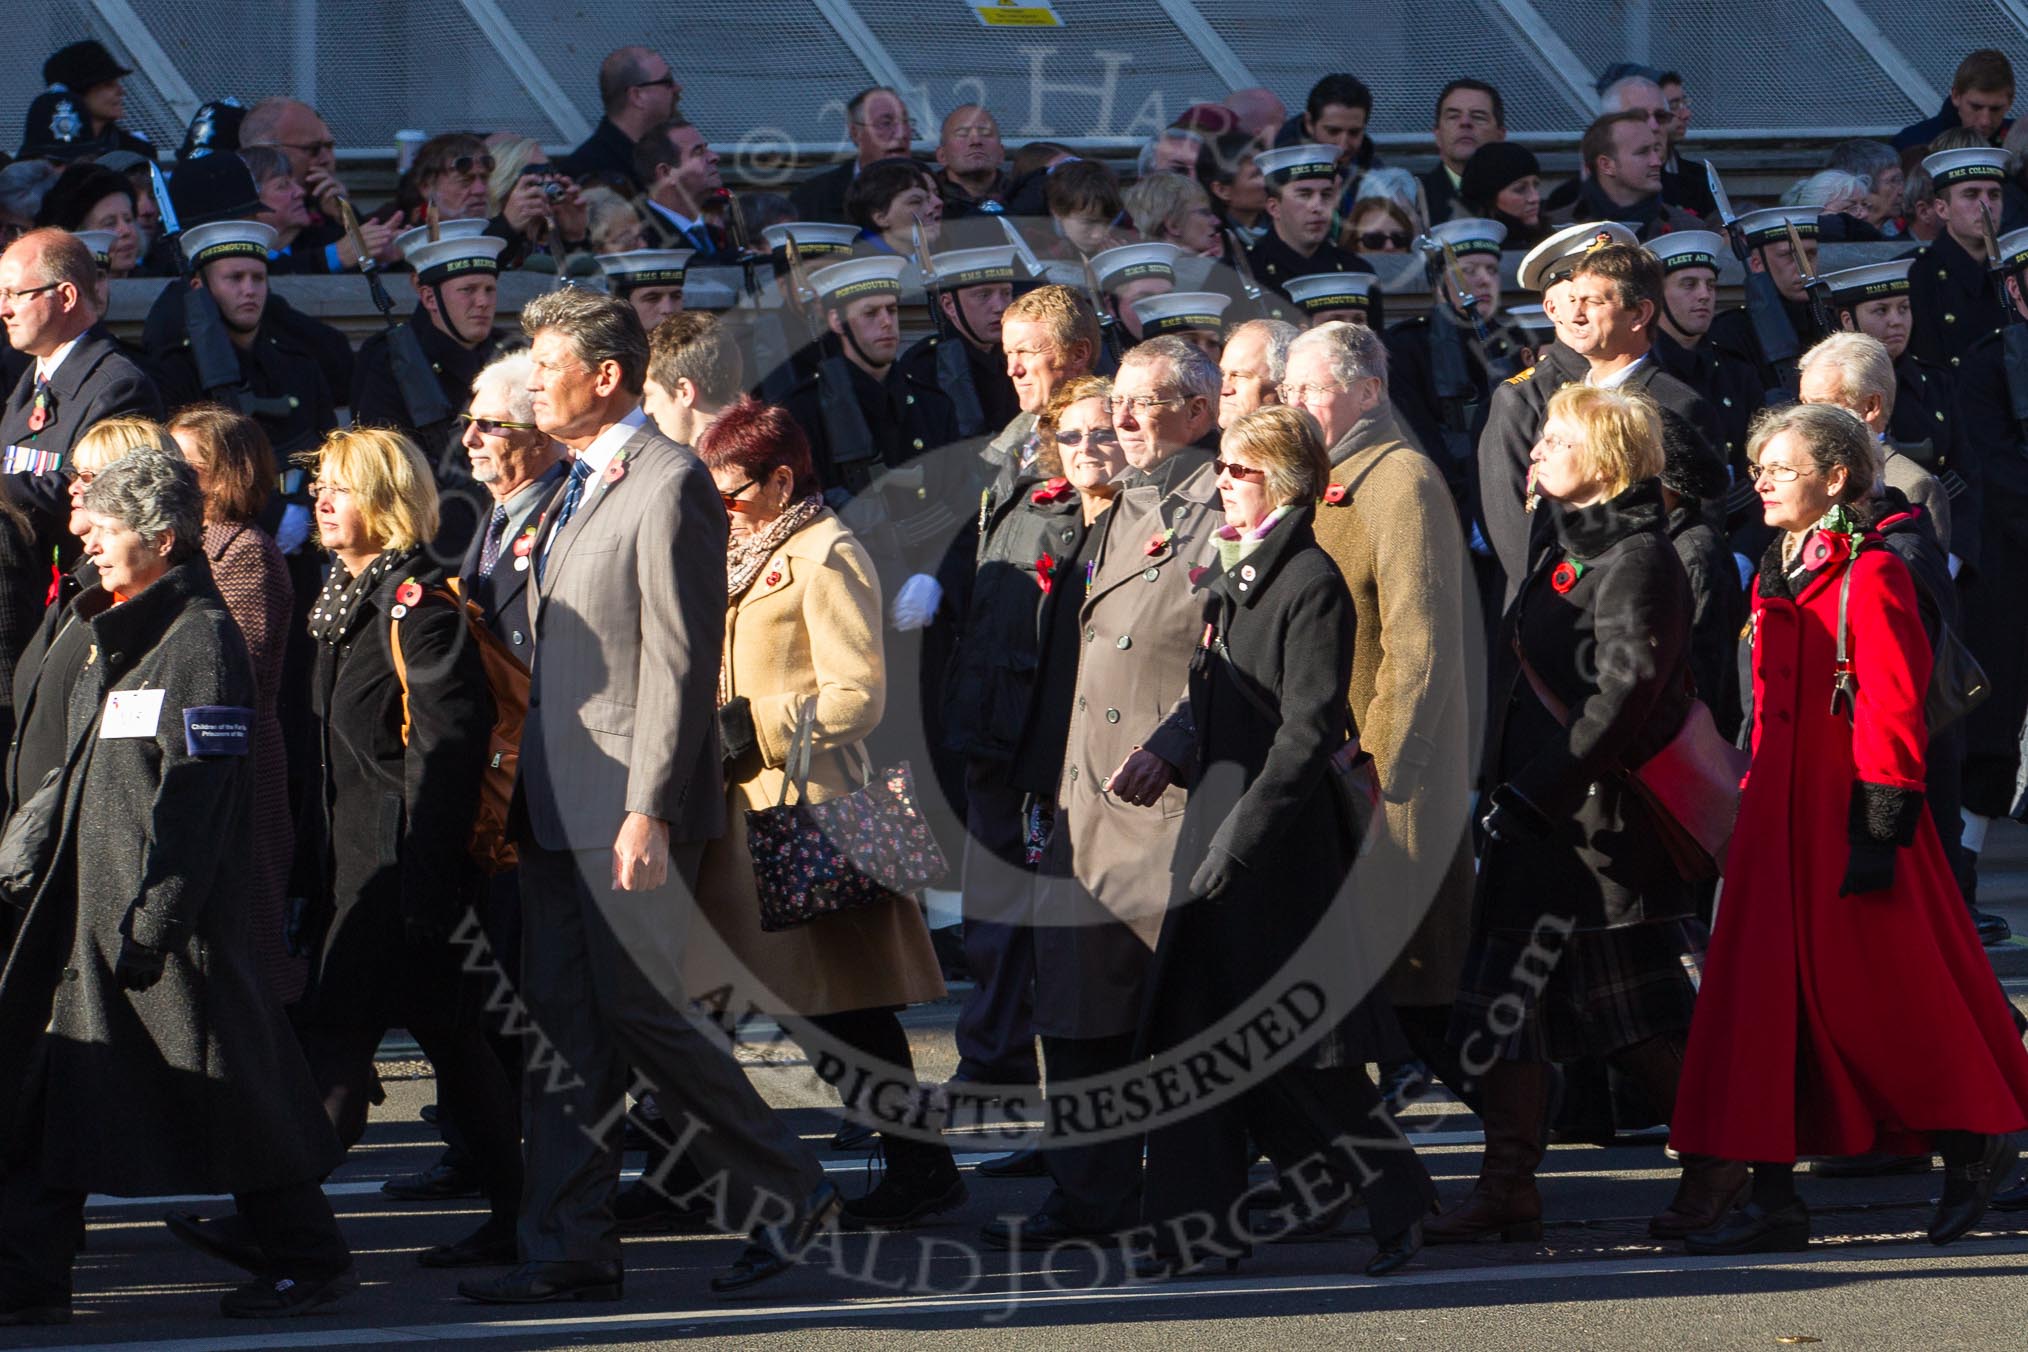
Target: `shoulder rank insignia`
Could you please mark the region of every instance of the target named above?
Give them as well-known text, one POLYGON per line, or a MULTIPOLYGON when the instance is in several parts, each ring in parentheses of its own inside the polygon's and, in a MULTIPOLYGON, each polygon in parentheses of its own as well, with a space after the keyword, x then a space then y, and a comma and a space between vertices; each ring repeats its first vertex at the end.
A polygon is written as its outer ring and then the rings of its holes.
POLYGON ((1518 385, 1528 381, 1534 373, 1536 369, 1533 365, 1524 369, 1515 375, 1508 378, 1504 383, 1508 385, 1518 385))

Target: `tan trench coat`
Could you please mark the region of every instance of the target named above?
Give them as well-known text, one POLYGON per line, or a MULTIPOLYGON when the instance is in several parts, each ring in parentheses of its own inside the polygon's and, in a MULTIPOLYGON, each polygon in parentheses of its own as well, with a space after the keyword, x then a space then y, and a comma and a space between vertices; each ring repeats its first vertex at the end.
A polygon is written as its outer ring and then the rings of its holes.
POLYGON ((1365 905, 1396 904, 1429 908, 1386 979, 1385 992, 1396 1005, 1443 1005, 1454 999, 1468 941, 1473 877, 1468 826, 1473 733, 1483 711, 1480 645, 1466 618, 1478 609, 1466 604, 1464 546, 1453 503, 1436 465, 1404 436, 1389 405, 1382 404, 1332 448, 1331 484, 1347 489, 1335 505, 1329 494, 1314 519, 1317 540, 1338 566, 1353 597, 1357 630, 1349 703, 1361 745, 1375 757, 1382 784, 1385 828, 1356 874, 1365 905))
MULTIPOLYGON (((865 760, 860 745, 881 720, 885 699, 881 591, 871 558, 828 508, 776 550, 746 594, 727 611, 724 657, 731 695, 749 699, 763 767, 749 779, 728 783, 728 832, 707 846, 700 874, 699 911, 706 924, 694 929, 686 946, 685 979, 692 997, 704 996, 732 982, 741 996, 769 1013, 816 1014, 914 1003, 941 998, 946 991, 920 908, 912 897, 832 915, 792 929, 763 933, 746 831, 746 811, 774 807, 783 791, 783 764, 804 702, 816 700, 815 747, 808 792, 813 803, 851 792, 863 784, 865 760), (756 978, 767 994, 751 989, 756 978)), ((920 782, 928 767, 912 767, 920 782)))

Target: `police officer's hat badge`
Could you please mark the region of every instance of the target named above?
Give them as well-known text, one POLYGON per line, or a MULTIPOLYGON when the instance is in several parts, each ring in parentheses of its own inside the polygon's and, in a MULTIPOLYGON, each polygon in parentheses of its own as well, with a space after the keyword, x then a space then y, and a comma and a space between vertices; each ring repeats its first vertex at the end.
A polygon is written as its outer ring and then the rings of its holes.
POLYGON ((56 101, 51 114, 50 127, 52 137, 61 142, 70 142, 78 139, 83 129, 83 124, 72 102, 67 97, 56 101))
POLYGON ((215 109, 208 103, 200 109, 191 129, 193 154, 209 153, 216 130, 215 123, 215 109))

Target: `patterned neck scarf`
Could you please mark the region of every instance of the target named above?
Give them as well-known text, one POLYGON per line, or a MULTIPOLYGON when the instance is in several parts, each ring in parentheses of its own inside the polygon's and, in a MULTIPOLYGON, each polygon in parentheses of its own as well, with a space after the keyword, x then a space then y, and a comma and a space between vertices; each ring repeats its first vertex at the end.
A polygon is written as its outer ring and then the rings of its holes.
POLYGON ((313 608, 308 627, 313 637, 333 647, 340 645, 348 636, 361 605, 392 572, 405 567, 420 555, 419 546, 406 549, 384 551, 356 579, 334 555, 330 576, 313 608))
POLYGON ((793 534, 811 522, 824 505, 821 496, 811 495, 790 506, 762 531, 731 543, 727 554, 728 602, 736 602, 750 589, 769 557, 793 534))

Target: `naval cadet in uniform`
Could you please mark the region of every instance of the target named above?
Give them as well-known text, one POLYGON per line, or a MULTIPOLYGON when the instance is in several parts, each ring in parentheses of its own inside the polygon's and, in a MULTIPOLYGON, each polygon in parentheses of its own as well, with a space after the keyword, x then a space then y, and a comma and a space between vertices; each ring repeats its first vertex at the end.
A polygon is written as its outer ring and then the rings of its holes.
POLYGON ((1958 367, 1974 342, 2009 321, 1996 293, 1987 248, 1988 231, 1999 229, 2009 156, 1999 149, 1968 148, 1938 152, 1925 157, 1921 165, 1931 178, 1937 218, 1944 226, 1933 242, 1920 253, 1910 275, 1911 331, 1909 345, 1918 357, 1941 366, 1958 367))
POLYGON ((1266 209, 1271 226, 1247 253, 1249 268, 1263 291, 1262 301, 1267 317, 1302 324, 1302 311, 1289 297, 1286 287, 1294 278, 1327 272, 1374 272, 1370 264, 1330 242, 1338 178, 1338 146, 1301 142, 1260 152, 1255 158, 1268 194, 1266 209))
POLYGON ((1703 396, 1718 419, 1722 456, 1736 477, 1746 471, 1745 450, 1750 419, 1765 401, 1759 371, 1748 361, 1709 340, 1715 317, 1720 261, 1730 249, 1724 237, 1712 231, 1686 230, 1660 236, 1646 245, 1662 264, 1664 280, 1652 355, 1668 372, 1703 396))
POLYGON ((650 333, 665 319, 683 310, 685 271, 695 251, 688 249, 641 249, 622 253, 597 255, 597 260, 606 278, 609 293, 630 301, 645 331, 650 333))
POLYGON ((928 281, 931 303, 942 313, 937 331, 913 344, 899 360, 906 381, 937 386, 952 397, 959 439, 995 433, 1021 412, 1001 344, 1001 318, 1012 301, 1016 271, 1015 250, 1010 244, 944 251, 931 256, 932 277, 928 281), (944 354, 948 345, 963 356, 962 374, 944 354), (957 381, 970 384, 970 399, 952 388, 957 381))

